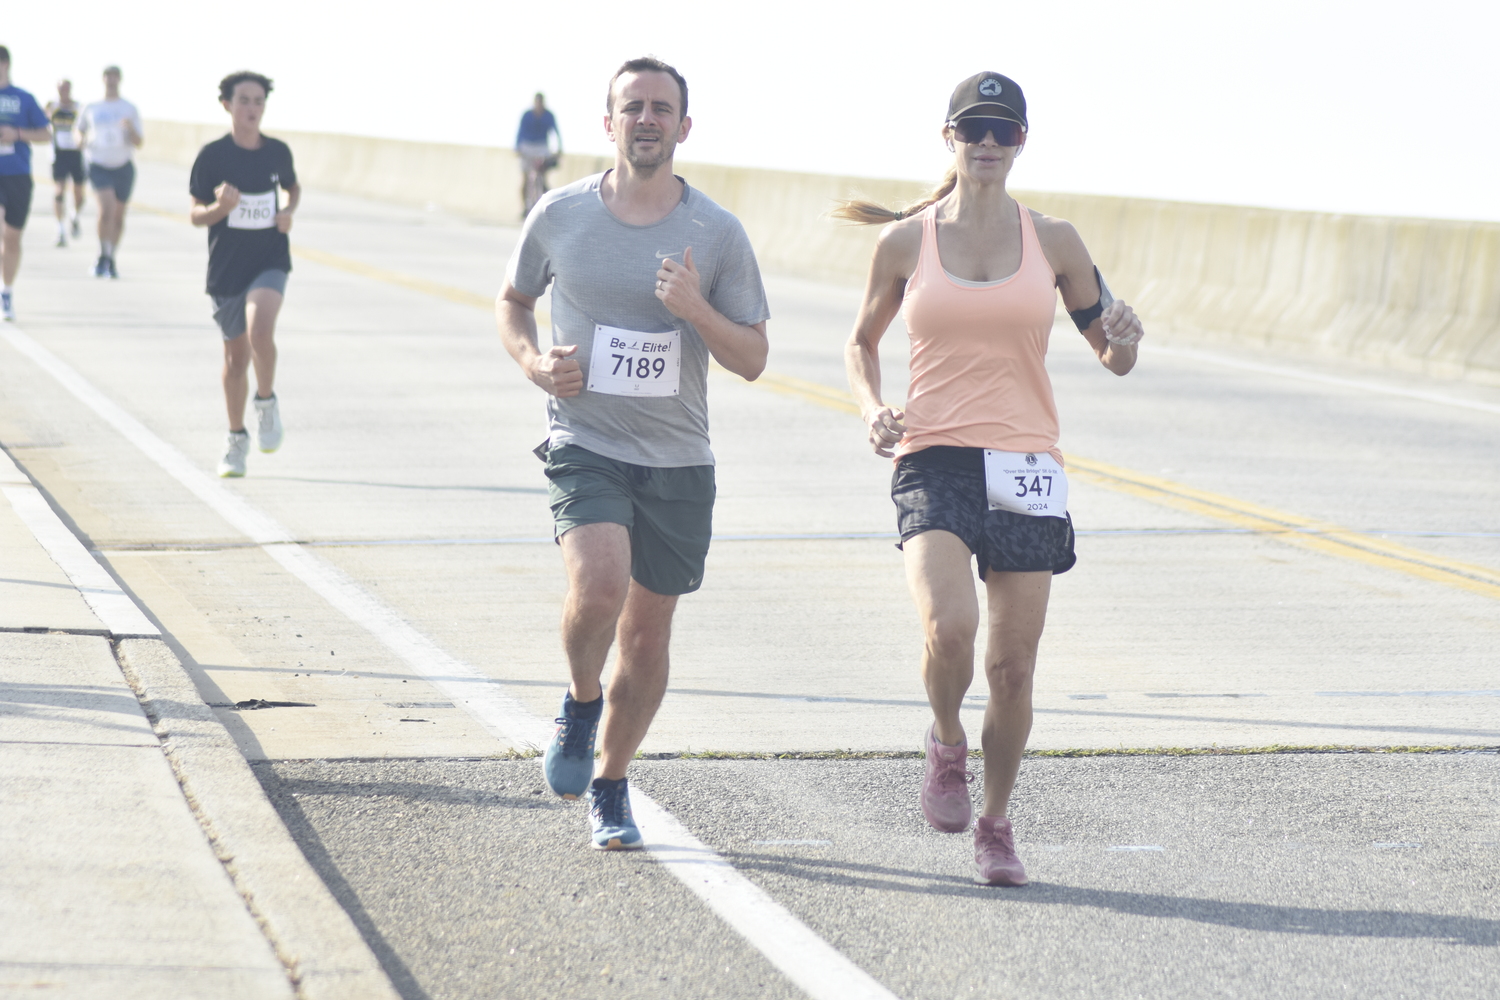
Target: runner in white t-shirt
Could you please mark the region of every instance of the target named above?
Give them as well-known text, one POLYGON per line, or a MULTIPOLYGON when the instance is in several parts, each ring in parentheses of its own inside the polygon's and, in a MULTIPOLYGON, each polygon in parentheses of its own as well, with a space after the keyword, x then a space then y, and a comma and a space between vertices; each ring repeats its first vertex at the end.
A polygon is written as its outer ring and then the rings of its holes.
POLYGON ((121 72, 116 65, 104 70, 105 99, 86 106, 80 119, 80 129, 85 141, 84 149, 90 183, 97 193, 99 204, 98 233, 101 247, 100 256, 92 273, 96 277, 118 278, 114 257, 123 229, 125 212, 135 179, 133 160, 134 150, 142 145, 144 129, 140 114, 134 105, 118 96, 121 72))

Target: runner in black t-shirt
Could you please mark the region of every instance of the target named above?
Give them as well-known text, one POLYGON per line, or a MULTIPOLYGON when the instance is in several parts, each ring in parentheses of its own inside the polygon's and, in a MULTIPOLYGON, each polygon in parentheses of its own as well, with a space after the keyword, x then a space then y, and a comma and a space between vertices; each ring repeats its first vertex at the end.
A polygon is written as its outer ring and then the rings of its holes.
POLYGON ((82 234, 79 220, 86 198, 85 173, 78 127, 78 119, 83 107, 71 97, 71 81, 64 79, 57 83, 58 97, 44 108, 48 115, 53 129, 53 158, 52 175, 56 185, 55 212, 57 224, 57 246, 66 247, 68 222, 67 193, 68 180, 72 179, 74 208, 71 220, 72 234, 75 239, 82 234))
POLYGON ((219 476, 244 476, 250 439, 243 423, 251 361, 256 373, 257 444, 262 452, 274 452, 281 445, 283 430, 273 386, 277 354, 274 339, 275 324, 291 266, 287 236, 300 195, 290 150, 284 142, 260 134, 260 123, 272 82, 260 74, 244 71, 229 75, 220 82, 220 101, 232 117, 232 132, 202 148, 191 171, 192 224, 209 227, 208 293, 214 301, 214 316, 223 334, 225 354, 223 382, 230 429, 225 454, 218 467, 219 476))

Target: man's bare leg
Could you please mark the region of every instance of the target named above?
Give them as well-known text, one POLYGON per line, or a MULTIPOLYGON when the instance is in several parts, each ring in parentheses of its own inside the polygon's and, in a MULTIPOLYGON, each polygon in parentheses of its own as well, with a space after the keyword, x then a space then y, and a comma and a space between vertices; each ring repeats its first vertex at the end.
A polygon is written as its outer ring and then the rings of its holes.
POLYGON ((97 231, 102 257, 112 260, 120 229, 123 224, 123 206, 112 188, 96 188, 96 195, 99 203, 97 231))
POLYGON ((575 527, 563 534, 560 541, 568 583, 561 624, 562 641, 571 676, 570 693, 576 702, 593 702, 602 696, 600 677, 616 633, 616 627, 629 592, 631 557, 629 532, 622 524, 598 523, 575 527))
POLYGON ((3 227, 3 235, 0 235, 0 278, 5 288, 10 288, 13 284, 21 263, 21 253, 22 231, 5 223, 3 227))
POLYGON ((616 666, 612 675, 601 725, 601 776, 613 780, 624 778, 629 764, 644 738, 664 697, 669 673, 669 646, 672 617, 679 597, 656 594, 632 580, 617 629, 618 651, 616 666))
POLYGON ((274 392, 274 381, 278 354, 274 339, 276 321, 284 298, 282 294, 270 288, 255 288, 248 293, 245 304, 247 333, 256 379, 256 396, 261 399, 268 399, 274 392))
POLYGON ((248 392, 248 371, 251 361, 251 350, 248 335, 242 334, 232 340, 224 341, 224 363, 222 379, 230 431, 236 433, 245 431, 244 416, 248 392))
POLYGON ((55 182, 54 212, 58 231, 58 246, 64 246, 66 241, 67 205, 67 180, 55 182))

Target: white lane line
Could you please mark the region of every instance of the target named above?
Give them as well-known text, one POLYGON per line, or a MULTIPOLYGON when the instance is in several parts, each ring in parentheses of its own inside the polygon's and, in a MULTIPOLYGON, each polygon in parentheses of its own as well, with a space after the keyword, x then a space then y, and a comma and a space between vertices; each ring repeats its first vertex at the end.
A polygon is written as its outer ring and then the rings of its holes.
MULTIPOLYGON (((446 653, 342 571, 295 541, 287 529, 226 488, 103 394, 68 365, 17 328, 7 326, 0 334, 222 517, 257 542, 278 563, 373 636, 503 742, 542 745, 551 737, 551 725, 502 690, 501 684, 446 653)), ((704 844, 648 795, 633 789, 632 806, 652 854, 673 875, 785 975, 816 1000, 898 1000, 892 994, 704 844)))
POLYGON ((690 890, 808 995, 819 1000, 896 1000, 895 995, 844 956, 682 826, 669 812, 645 795, 632 790, 632 808, 645 837, 648 850, 690 890))
POLYGON ((292 533, 196 466, 176 448, 165 442, 65 363, 19 329, 7 326, 0 333, 15 347, 45 370, 70 392, 229 523, 259 544, 271 557, 345 615, 358 624, 460 706, 466 708, 493 736, 510 743, 544 745, 551 731, 516 699, 502 692, 494 680, 447 654, 387 607, 366 593, 351 577, 316 554, 296 545, 292 533))
POLYGON ((116 638, 160 637, 159 631, 52 509, 39 491, 5 452, 0 453, 0 489, 22 522, 74 586, 102 625, 116 638))
POLYGON ((1414 399, 1432 403, 1469 409, 1487 413, 1500 414, 1500 405, 1450 395, 1322 374, 1291 368, 1254 362, 1197 350, 1167 347, 1156 345, 1151 350, 1167 355, 1265 374, 1414 399))

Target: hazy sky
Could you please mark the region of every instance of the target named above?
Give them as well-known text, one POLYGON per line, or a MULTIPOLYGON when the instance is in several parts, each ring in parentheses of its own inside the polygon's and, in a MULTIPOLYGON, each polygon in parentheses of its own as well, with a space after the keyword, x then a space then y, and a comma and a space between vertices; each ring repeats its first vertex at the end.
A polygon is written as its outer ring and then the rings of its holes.
POLYGON ((606 152, 601 123, 606 80, 622 59, 649 52, 677 65, 689 81, 694 131, 680 159, 809 171, 937 180, 948 162, 938 134, 952 86, 974 71, 999 70, 1020 82, 1030 103, 1031 136, 1012 181, 1015 187, 1354 212, 1500 220, 1500 127, 1494 107, 1500 87, 1500 3, 1274 0, 1237 4, 1151 0, 958 4, 761 0, 745 3, 458 2, 340 4, 322 0, 266 9, 180 0, 79 0, 63 9, 27 2, 5 12, 0 41, 12 48, 14 81, 46 99, 59 75, 69 75, 84 100, 99 95, 99 70, 112 61, 125 68, 124 91, 148 118, 220 122, 215 83, 226 72, 247 66, 275 78, 266 130, 301 129, 509 146, 532 91, 545 90, 570 151, 606 152))

